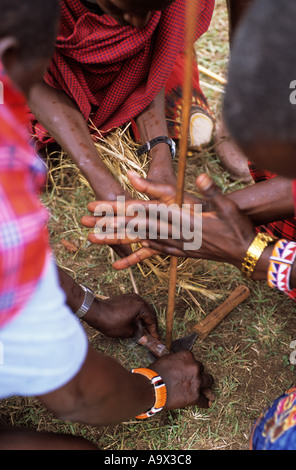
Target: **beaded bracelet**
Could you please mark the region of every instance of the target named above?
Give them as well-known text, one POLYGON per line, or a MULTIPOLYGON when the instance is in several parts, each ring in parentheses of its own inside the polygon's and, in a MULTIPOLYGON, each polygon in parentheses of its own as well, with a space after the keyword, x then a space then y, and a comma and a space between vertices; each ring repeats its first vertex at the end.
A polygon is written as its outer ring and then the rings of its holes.
POLYGON ((269 262, 268 275, 267 280, 270 287, 278 289, 283 292, 287 295, 292 299, 296 299, 296 289, 291 290, 290 283, 290 279, 292 267, 296 257, 296 243, 292 242, 282 239, 283 240, 278 240, 274 246, 269 262))
POLYGON ((135 417, 138 419, 143 419, 148 418, 152 416, 158 412, 162 410, 165 405, 167 397, 167 392, 166 387, 161 377, 157 373, 150 369, 142 368, 132 369, 132 373, 138 373, 150 379, 152 385, 153 385, 155 393, 155 402, 152 408, 146 412, 145 412, 135 417))

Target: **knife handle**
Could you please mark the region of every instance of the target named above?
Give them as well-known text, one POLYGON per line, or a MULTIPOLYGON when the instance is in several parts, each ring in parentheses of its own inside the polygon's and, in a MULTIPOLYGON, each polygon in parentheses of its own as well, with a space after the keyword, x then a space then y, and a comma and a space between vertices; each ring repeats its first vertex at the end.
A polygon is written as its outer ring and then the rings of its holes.
POLYGON ((142 330, 142 334, 141 336, 137 341, 138 343, 146 348, 157 358, 159 358, 165 355, 169 354, 169 351, 164 344, 152 337, 146 330, 142 330))
POLYGON ((235 308, 247 298, 250 294, 248 287, 241 285, 236 288, 223 303, 210 313, 197 324, 193 328, 194 331, 198 333, 199 339, 203 339, 207 337, 212 330, 235 308))

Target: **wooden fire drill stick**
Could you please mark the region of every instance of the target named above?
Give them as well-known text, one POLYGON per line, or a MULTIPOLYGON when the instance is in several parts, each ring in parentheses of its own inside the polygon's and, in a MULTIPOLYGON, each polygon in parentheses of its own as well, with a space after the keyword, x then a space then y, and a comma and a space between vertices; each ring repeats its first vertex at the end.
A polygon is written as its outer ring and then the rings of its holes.
MULTIPOLYGON (((183 202, 184 184, 188 146, 188 135, 190 120, 190 116, 192 100, 192 88, 193 66, 194 54, 195 32, 197 17, 197 0, 187 0, 186 25, 186 38, 185 61, 185 74, 183 88, 182 118, 180 142, 177 180, 176 195, 176 202, 180 207, 183 202)), ((169 351, 171 349, 173 328, 177 274, 177 270, 178 258, 171 255, 170 264, 169 286, 166 319, 166 346, 169 351)))

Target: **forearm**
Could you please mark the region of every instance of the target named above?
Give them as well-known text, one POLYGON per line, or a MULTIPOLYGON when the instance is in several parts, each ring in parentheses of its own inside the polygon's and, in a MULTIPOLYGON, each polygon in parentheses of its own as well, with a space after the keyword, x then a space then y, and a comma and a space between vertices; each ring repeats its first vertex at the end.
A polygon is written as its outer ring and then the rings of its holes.
POLYGON ((42 81, 35 85, 32 89, 28 100, 30 108, 35 116, 55 140, 77 165, 93 189, 97 196, 104 196, 109 195, 108 199, 112 198, 112 189, 115 182, 112 176, 103 162, 99 157, 90 134, 87 124, 82 114, 76 105, 63 91, 54 89, 42 81))
MULTIPOLYGON (((156 137, 163 136, 168 136, 168 131, 165 114, 165 97, 164 88, 160 92, 146 109, 135 119, 142 143, 149 141, 156 137)), ((149 173, 155 175, 160 169, 162 177, 165 170, 170 178, 174 176, 174 172, 172 163, 172 159, 169 146, 165 143, 160 143, 151 149, 149 153, 150 158, 149 173)))
POLYGON ((265 224, 294 217, 295 211, 292 188, 292 180, 282 177, 275 177, 275 178, 246 187, 241 190, 237 190, 232 193, 227 194, 227 198, 235 202, 239 209, 248 215, 254 224, 257 225, 265 224))
POLYGON ((165 96, 164 89, 162 89, 155 98, 145 110, 141 113, 135 119, 142 143, 143 143, 156 137, 164 135, 164 136, 168 136, 168 131, 165 114, 165 96))
POLYGON ((154 403, 154 390, 149 380, 140 374, 133 374, 111 358, 99 353, 90 348, 85 363, 74 379, 64 386, 53 392, 39 397, 40 401, 57 416, 61 419, 75 421, 91 425, 114 425, 130 419, 151 408, 154 403))

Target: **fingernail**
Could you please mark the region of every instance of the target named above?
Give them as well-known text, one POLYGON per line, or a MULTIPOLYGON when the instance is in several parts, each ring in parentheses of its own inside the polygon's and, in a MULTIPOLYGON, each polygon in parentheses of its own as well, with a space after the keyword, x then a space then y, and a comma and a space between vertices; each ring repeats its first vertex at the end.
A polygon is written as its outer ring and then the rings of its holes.
POLYGON ((210 177, 206 174, 201 174, 197 179, 197 183, 200 189, 204 191, 206 191, 210 188, 213 183, 213 182, 210 177))
POLYGON ((139 178, 139 176, 137 172, 133 170, 129 170, 128 173, 129 176, 131 176, 139 178))

